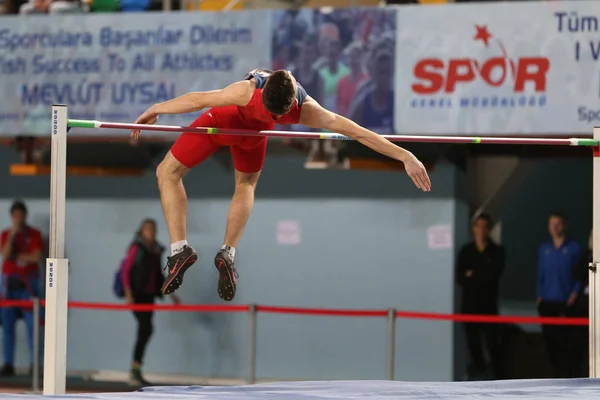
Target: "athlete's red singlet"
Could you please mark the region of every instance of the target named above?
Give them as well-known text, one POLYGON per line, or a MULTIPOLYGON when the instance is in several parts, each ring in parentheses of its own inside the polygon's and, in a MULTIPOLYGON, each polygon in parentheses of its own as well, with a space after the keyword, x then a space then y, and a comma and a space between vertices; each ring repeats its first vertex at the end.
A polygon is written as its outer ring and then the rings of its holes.
MULTIPOLYGON (((287 114, 275 120, 262 104, 262 92, 268 78, 272 71, 265 69, 257 69, 247 73, 244 79, 254 79, 256 87, 250 102, 245 106, 232 106, 214 107, 209 109, 193 122, 191 126, 254 130, 273 130, 276 124, 297 124, 300 118, 301 108, 307 94, 300 84, 298 85, 295 103, 287 114)), ((235 168, 240 172, 253 173, 262 170, 266 153, 267 137, 231 135, 210 135, 190 133, 183 133, 171 148, 171 152, 176 159, 188 168, 192 168, 207 158, 222 146, 230 146, 235 168)))

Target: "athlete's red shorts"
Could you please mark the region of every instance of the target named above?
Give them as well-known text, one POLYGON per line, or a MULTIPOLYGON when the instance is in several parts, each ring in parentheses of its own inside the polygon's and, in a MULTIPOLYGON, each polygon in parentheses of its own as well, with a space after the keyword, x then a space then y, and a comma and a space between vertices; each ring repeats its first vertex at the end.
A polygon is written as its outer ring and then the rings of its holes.
MULTIPOLYGON (((205 160, 221 147, 229 145, 235 169, 240 172, 253 173, 261 171, 263 167, 266 153, 267 138, 263 137, 232 135, 216 135, 188 133, 183 133, 172 146, 171 152, 176 159, 188 168, 192 168, 205 160)), ((241 118, 239 111, 236 106, 214 107, 208 110, 193 122, 191 126, 254 130, 270 130, 274 129, 274 123, 259 123, 250 125, 241 118)))

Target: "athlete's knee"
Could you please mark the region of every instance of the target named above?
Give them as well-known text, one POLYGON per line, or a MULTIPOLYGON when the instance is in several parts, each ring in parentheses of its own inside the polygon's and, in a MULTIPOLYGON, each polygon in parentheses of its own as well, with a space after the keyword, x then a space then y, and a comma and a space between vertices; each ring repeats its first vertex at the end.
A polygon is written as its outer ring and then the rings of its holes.
POLYGON ((164 159, 158 166, 156 170, 156 174, 159 181, 180 180, 190 170, 180 162, 173 156, 171 152, 168 152, 164 159))
POLYGON ((249 173, 241 172, 236 170, 235 176, 236 186, 236 190, 241 189, 254 189, 258 182, 260 176, 260 172, 249 173))

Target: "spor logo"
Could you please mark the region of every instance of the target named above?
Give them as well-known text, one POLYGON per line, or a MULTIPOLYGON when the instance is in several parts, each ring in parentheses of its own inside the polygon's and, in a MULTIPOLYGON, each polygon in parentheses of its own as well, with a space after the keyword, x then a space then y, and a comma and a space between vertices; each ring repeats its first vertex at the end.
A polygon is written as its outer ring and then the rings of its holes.
POLYGON ((410 103, 412 108, 434 109, 439 108, 475 108, 479 109, 529 107, 543 107, 546 103, 546 88, 550 62, 548 58, 539 56, 509 57, 502 42, 489 33, 486 25, 475 25, 476 33, 473 39, 478 47, 483 45, 490 56, 483 59, 478 59, 467 57, 443 59, 439 58, 425 58, 418 60, 413 69, 413 82, 411 86, 412 93, 410 103))

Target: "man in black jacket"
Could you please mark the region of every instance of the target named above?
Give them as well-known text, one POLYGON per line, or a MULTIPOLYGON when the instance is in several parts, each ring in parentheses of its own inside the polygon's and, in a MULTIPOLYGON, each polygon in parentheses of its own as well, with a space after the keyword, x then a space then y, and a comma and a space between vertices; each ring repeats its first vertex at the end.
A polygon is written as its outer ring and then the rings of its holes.
MULTIPOLYGON (((458 283, 462 288, 462 295, 461 312, 467 314, 499 315, 498 298, 498 291, 499 283, 504 267, 505 257, 503 248, 492 241, 489 236, 492 223, 491 218, 486 214, 481 214, 474 222, 472 226, 474 241, 463 246, 460 250, 456 267, 456 278, 458 283)), ((501 360, 500 339, 498 326, 494 324, 466 323, 465 328, 470 356, 469 371, 469 376, 485 373, 486 367, 484 352, 484 342, 490 356, 492 369, 496 378, 500 377, 502 364, 501 360)))

